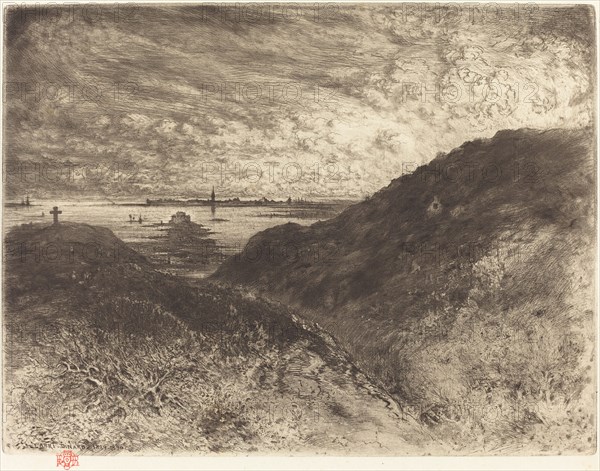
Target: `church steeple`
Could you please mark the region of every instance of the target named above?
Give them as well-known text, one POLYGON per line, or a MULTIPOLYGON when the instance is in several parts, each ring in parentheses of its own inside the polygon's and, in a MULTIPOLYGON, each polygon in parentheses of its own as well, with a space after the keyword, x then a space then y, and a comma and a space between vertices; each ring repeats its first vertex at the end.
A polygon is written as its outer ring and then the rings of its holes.
POLYGON ((215 195, 214 186, 212 187, 211 198, 211 202, 215 202, 215 195))

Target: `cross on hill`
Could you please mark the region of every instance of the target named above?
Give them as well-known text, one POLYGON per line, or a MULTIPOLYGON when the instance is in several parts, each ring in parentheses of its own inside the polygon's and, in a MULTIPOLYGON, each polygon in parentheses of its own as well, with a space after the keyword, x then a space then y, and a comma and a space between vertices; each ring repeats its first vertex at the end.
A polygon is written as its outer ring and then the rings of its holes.
POLYGON ((61 212, 63 211, 59 211, 57 206, 55 206, 51 212, 49 213, 53 215, 53 222, 54 224, 58 224, 58 215, 63 213, 61 212))

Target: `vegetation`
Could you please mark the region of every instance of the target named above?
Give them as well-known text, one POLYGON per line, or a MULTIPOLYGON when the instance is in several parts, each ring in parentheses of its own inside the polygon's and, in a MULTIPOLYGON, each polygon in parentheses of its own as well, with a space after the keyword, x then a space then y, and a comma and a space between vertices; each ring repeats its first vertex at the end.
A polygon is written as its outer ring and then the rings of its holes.
MULTIPOLYGON (((330 338, 280 305, 261 301, 240 290, 226 290, 208 283, 194 288, 179 278, 158 273, 144 257, 122 246, 122 257, 111 257, 111 262, 77 256, 48 259, 22 256, 18 251, 8 252, 5 323, 6 406, 5 445, 9 448, 48 450, 70 448, 85 453, 109 453, 146 451, 200 453, 296 452, 391 453, 415 453, 429 439, 416 424, 401 419, 385 394, 371 385, 330 338)), ((68 248, 93 241, 103 252, 121 243, 110 231, 86 225, 60 224, 55 226, 27 225, 12 231, 6 241, 16 244, 34 242, 42 253, 54 243, 68 248)))
POLYGON ((595 175, 591 130, 500 131, 493 139, 470 142, 397 180, 364 202, 353 206, 334 219, 307 228, 289 224, 264 231, 249 241, 249 246, 274 246, 319 247, 318 257, 289 258, 228 259, 214 277, 225 282, 255 286, 258 292, 291 304, 336 336, 361 367, 380 383, 401 405, 458 452, 497 453, 588 453, 595 449, 594 334, 595 330, 593 273, 595 213, 595 175))

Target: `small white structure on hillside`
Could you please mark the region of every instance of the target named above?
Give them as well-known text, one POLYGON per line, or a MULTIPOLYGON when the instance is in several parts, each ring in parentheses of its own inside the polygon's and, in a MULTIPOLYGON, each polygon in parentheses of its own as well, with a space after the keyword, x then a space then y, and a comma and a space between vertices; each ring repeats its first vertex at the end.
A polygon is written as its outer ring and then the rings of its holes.
POLYGON ((427 212, 429 216, 431 216, 439 214, 442 210, 442 205, 439 200, 438 196, 434 196, 433 200, 427 209, 427 212))

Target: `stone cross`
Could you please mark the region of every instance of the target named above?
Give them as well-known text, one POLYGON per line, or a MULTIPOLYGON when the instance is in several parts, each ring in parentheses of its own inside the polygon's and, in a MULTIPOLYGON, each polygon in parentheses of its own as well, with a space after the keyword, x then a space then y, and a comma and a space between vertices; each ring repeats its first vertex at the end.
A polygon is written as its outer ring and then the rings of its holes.
POLYGON ((63 213, 61 212, 63 211, 59 211, 57 206, 55 206, 51 212, 49 213, 53 215, 53 222, 54 224, 58 224, 58 215, 63 213))

